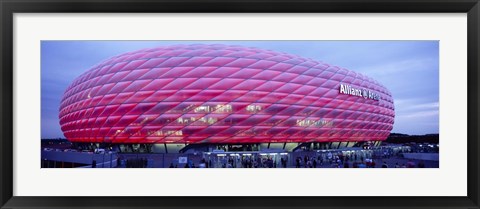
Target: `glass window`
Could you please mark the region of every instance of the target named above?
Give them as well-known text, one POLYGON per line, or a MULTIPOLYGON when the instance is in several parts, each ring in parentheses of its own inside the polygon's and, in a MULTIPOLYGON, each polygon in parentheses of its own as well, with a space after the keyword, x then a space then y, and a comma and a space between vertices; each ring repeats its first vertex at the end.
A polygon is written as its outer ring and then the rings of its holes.
POLYGON ((275 81, 284 82, 289 82, 297 76, 297 74, 291 73, 285 73, 285 72, 280 74, 271 80, 275 81))
MULTIPOLYGON (((177 66, 188 67, 195 67, 200 66, 209 61, 213 59, 213 57, 208 57, 192 56, 191 58, 181 63, 177 66)), ((184 54, 183 56, 185 56, 184 54)), ((197 70, 196 68, 195 70, 197 70)))
POLYGON ((167 78, 165 79, 155 79, 149 82, 150 83, 145 83, 146 85, 142 88, 140 89, 143 91, 157 91, 161 89, 166 85, 173 81, 175 79, 173 78, 167 78))
POLYGON ((157 67, 175 67, 181 65, 181 64, 191 58, 189 57, 171 57, 166 60, 158 64, 157 67))
POLYGON ((280 104, 273 104, 271 105, 263 111, 265 112, 263 113, 274 115, 280 113, 280 112, 288 107, 288 105, 280 104))
POLYGON ((137 103, 144 102, 145 99, 151 96, 154 92, 152 91, 140 91, 138 92, 134 92, 132 96, 125 101, 125 103, 137 103))
POLYGON ((150 80, 135 80, 137 81, 133 81, 128 87, 124 89, 124 92, 134 92, 138 91, 150 82, 152 81, 150 80))
POLYGON ((225 78, 220 80, 216 83, 210 86, 209 89, 222 90, 227 90, 234 86, 238 85, 239 84, 245 80, 243 79, 229 78, 225 78))
POLYGON ((239 58, 238 58, 234 60, 225 65, 227 67, 234 67, 245 68, 249 66, 250 65, 255 64, 253 63, 257 62, 257 59, 239 58))
POLYGON ((290 94, 289 95, 282 98, 278 102, 278 103, 287 104, 293 104, 299 101, 304 97, 300 95, 296 95, 290 94))
POLYGON ((172 95, 164 99, 162 102, 169 102, 186 101, 190 101, 192 97, 198 94, 201 90, 197 90, 199 89, 195 90, 180 90, 175 93, 172 95))
POLYGON ((148 111, 154 107, 158 103, 138 103, 140 104, 136 104, 136 106, 126 114, 130 115, 139 115, 144 113, 148 111))
POLYGON ((153 68, 157 67, 160 63, 164 62, 167 58, 153 58, 146 60, 143 64, 138 67, 140 68, 153 68))
POLYGON ((152 103, 150 104, 155 104, 147 111, 145 111, 145 114, 157 114, 166 113, 170 111, 170 110, 174 108, 181 103, 179 102, 162 102, 160 103, 152 103))
POLYGON ((166 73, 171 69, 169 68, 152 68, 154 69, 150 69, 144 73, 141 77, 138 78, 138 80, 149 80, 161 78, 166 78, 162 75, 166 73))
POLYGON ((161 76, 161 78, 178 78, 185 74, 186 73, 190 72, 195 67, 172 67, 171 69, 166 72, 166 73, 161 76))
POLYGON ((117 110, 116 109, 120 106, 118 105, 109 105, 105 107, 103 111, 99 116, 104 117, 112 115, 113 112, 117 110))
POLYGON ((268 92, 262 92, 253 90, 248 92, 242 96, 238 98, 235 99, 235 102, 255 102, 260 99, 268 95, 270 93, 268 92))
POLYGON ((118 61, 120 62, 115 62, 111 68, 106 72, 106 74, 111 73, 113 73, 121 71, 125 66, 129 64, 129 62, 124 62, 118 61))
POLYGON ((221 80, 220 78, 198 78, 197 80, 190 84, 188 86, 188 83, 184 89, 205 89, 209 87, 210 87, 215 84, 221 80))
POLYGON ((108 83, 117 83, 123 79, 129 72, 130 71, 124 71, 122 72, 118 72, 113 74, 107 82, 108 83))
POLYGON ((277 71, 273 70, 262 70, 261 72, 252 77, 253 79, 264 80, 270 80, 282 73, 282 72, 277 71))
POLYGON ((289 83, 285 83, 284 85, 277 89, 276 88, 276 92, 289 93, 291 93, 298 89, 302 87, 303 86, 299 84, 289 83))
POLYGON ((106 84, 102 86, 101 87, 97 93, 95 94, 98 95, 104 95, 112 89, 115 84, 113 83, 109 83, 111 84, 106 84))
MULTIPOLYGON (((203 64, 203 66, 222 66, 235 60, 237 58, 231 57, 215 57, 215 58, 203 64)), ((224 67, 222 67, 218 69, 222 69, 222 70, 217 70, 212 73, 220 73, 225 72, 223 69, 227 69, 224 67)), ((222 53, 219 51, 213 51, 210 53, 222 53)), ((218 74, 218 76, 222 77, 226 77, 229 75, 222 76, 221 75, 223 74, 218 74)), ((209 77, 214 77, 216 76, 212 74, 211 76, 209 73, 209 77)), ((234 69, 238 70, 238 68, 231 68, 229 69, 234 69)), ((211 55, 205 54, 205 56, 209 56, 211 55)), ((232 74, 228 74, 230 75, 232 74)))
POLYGON ((111 113, 110 114, 110 115, 119 116, 123 115, 135 107, 135 104, 120 104, 122 105, 117 105, 117 108, 111 113))
POLYGON ((270 118, 270 116, 268 115, 252 115, 252 116, 241 122, 237 125, 246 126, 253 126, 257 125, 270 118))
MULTIPOLYGON (((188 101, 192 102, 194 101, 199 102, 203 102, 211 100, 219 95, 223 94, 225 92, 222 90, 202 90, 197 94, 189 98, 188 101)), ((219 102, 223 102, 225 101, 221 101, 219 102)))
POLYGON ((242 68, 244 69, 239 70, 235 73, 229 76, 231 78, 249 79, 261 72, 263 71, 259 69, 246 68, 242 68))
MULTIPOLYGON (((195 67, 195 66, 199 66, 197 65, 191 65, 194 66, 195 68, 190 71, 180 76, 183 77, 187 78, 188 77, 193 78, 197 78, 204 77, 208 74, 212 72, 218 68, 216 67, 202 67, 204 66, 199 67, 195 67)), ((210 57, 208 57, 208 59, 213 59, 210 57)))
POLYGON ((249 68, 264 69, 266 69, 275 65, 276 64, 278 63, 274 61, 264 60, 263 59, 257 60, 255 58, 256 62, 250 65, 249 68))
POLYGON ((176 79, 167 84, 168 85, 163 86, 162 90, 177 90, 181 89, 187 85, 195 81, 197 79, 193 78, 176 78, 176 79))

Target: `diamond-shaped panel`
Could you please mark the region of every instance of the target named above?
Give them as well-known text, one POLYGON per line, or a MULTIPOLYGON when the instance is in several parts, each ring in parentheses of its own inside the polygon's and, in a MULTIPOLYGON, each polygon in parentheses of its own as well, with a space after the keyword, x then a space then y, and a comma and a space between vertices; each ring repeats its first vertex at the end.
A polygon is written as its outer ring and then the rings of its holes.
POLYGON ((394 106, 391 94, 387 89, 376 81, 358 73, 324 63, 287 54, 248 47, 219 45, 177 45, 135 51, 116 56, 96 65, 73 81, 66 90, 61 102, 59 114, 61 128, 67 138, 74 142, 143 143, 248 143, 271 142, 313 142, 385 140, 393 128, 394 114, 394 106), (340 93, 340 84, 372 91, 380 96, 379 100, 340 93))

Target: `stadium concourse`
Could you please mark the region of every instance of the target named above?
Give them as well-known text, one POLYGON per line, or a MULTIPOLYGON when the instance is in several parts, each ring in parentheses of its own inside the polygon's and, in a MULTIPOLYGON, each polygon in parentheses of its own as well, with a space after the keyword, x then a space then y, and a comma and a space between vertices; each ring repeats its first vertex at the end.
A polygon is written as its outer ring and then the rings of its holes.
POLYGON ((368 146, 358 147, 348 147, 337 149, 312 149, 312 147, 303 146, 296 150, 291 152, 279 149, 265 149, 261 151, 235 151, 223 149, 219 149, 208 152, 191 151, 184 153, 151 153, 138 151, 134 152, 120 152, 101 149, 86 150, 65 148, 60 146, 45 145, 42 151, 42 167, 46 168, 63 167, 106 168, 380 168, 384 167, 393 168, 439 168, 438 144, 418 144, 399 145, 397 144, 373 147, 368 146))

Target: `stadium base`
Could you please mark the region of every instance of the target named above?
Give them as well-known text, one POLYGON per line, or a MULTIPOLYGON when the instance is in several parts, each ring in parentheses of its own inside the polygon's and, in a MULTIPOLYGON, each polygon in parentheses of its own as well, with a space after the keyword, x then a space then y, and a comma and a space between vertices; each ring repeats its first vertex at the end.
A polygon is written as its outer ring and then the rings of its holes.
POLYGON ((100 150, 111 151, 119 153, 190 153, 213 152, 220 151, 229 152, 233 151, 236 152, 240 151, 245 152, 253 152, 275 150, 286 152, 306 151, 313 150, 329 150, 356 147, 360 147, 367 149, 370 147, 379 147, 382 141, 363 141, 361 142, 318 142, 296 143, 266 143, 244 144, 169 144, 165 143, 153 144, 118 144, 96 143, 73 143, 73 147, 82 150, 100 150))

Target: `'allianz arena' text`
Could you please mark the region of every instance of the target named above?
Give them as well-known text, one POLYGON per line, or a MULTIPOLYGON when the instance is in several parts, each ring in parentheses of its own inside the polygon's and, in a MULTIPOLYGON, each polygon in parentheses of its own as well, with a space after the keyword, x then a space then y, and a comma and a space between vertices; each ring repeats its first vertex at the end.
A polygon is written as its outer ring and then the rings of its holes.
POLYGON ((377 81, 355 72, 313 60, 278 52, 238 46, 214 45, 178 45, 134 51, 116 56, 98 64, 74 80, 66 90, 61 103, 59 116, 61 127, 68 140, 75 142, 137 143, 240 143, 378 141, 385 140, 393 129, 394 115, 394 107, 391 93, 377 81))

